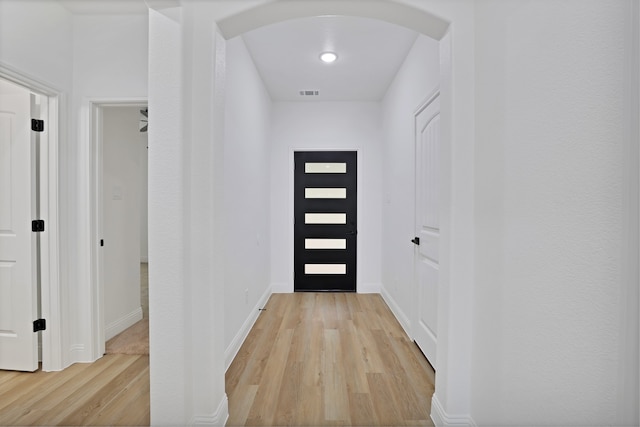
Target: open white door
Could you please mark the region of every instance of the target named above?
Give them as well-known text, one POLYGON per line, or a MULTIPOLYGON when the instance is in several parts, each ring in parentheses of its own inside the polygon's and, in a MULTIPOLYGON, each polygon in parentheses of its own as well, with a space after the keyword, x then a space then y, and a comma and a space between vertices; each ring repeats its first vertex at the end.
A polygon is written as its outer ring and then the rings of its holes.
POLYGON ((414 333, 414 339, 434 368, 436 364, 437 324, 438 289, 439 277, 439 240, 440 236, 439 213, 439 190, 440 117, 440 108, 439 95, 435 94, 416 114, 416 230, 415 249, 416 315, 414 333))
POLYGON ((28 90, 4 81, 0 81, 0 369, 7 370, 34 371, 38 369, 38 334, 33 332, 33 323, 37 316, 36 234, 32 232, 32 221, 34 212, 36 192, 33 170, 35 140, 31 130, 31 95, 28 90))

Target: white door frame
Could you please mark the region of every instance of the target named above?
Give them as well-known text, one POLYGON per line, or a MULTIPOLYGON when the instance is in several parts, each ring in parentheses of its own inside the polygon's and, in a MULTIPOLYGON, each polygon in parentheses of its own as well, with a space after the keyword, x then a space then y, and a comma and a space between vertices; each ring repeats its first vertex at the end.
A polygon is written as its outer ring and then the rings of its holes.
POLYGON ((103 357, 105 350, 105 332, 103 270, 104 263, 103 253, 100 249, 100 241, 103 235, 103 168, 102 109, 106 107, 135 107, 146 108, 148 104, 148 98, 98 98, 89 100, 89 114, 88 123, 90 147, 89 158, 90 188, 89 192, 90 214, 90 284, 91 304, 90 308, 91 328, 91 357, 93 361, 103 357))
POLYGON ((41 136, 40 189, 40 208, 41 218, 46 220, 46 232, 40 236, 41 300, 42 318, 47 320, 47 329, 42 332, 42 371, 63 370, 61 314, 61 296, 59 274, 59 219, 58 202, 59 190, 58 169, 59 142, 65 130, 60 121, 60 111, 64 111, 65 100, 63 92, 48 84, 27 76, 5 65, 0 64, 0 78, 13 82, 48 100, 43 104, 41 114, 45 121, 45 131, 41 136))

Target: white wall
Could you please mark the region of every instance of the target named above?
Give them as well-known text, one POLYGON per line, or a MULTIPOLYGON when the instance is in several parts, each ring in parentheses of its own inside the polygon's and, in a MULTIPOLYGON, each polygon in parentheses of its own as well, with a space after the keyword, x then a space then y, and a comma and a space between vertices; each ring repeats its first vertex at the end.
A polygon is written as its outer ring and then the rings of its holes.
POLYGON ((625 296, 636 284, 624 269, 626 230, 624 209, 628 195, 625 191, 629 165, 626 152, 638 141, 630 135, 629 108, 631 98, 629 73, 631 1, 516 2, 500 0, 478 2, 476 6, 476 285, 475 289, 472 411, 476 424, 637 425, 637 363, 626 360, 626 353, 639 343, 625 342, 634 310, 629 312, 625 296), (634 376, 635 392, 623 393, 628 376, 634 376))
POLYGON ((381 112, 379 103, 369 102, 275 102, 274 106, 271 163, 271 279, 274 292, 293 292, 293 151, 298 150, 331 150, 358 150, 358 242, 357 265, 357 291, 362 292, 378 292, 380 288, 381 238, 381 147, 382 141, 381 112))
POLYGON ((271 197, 270 168, 272 102, 241 36, 227 42, 226 119, 224 165, 226 225, 225 278, 225 355, 227 366, 231 362, 258 314, 258 309, 270 294, 270 201, 271 197))
POLYGON ((410 331, 413 316, 414 286, 414 247, 410 241, 415 235, 415 111, 438 86, 440 78, 438 42, 421 34, 417 39, 387 92, 382 102, 384 142, 382 150, 383 191, 382 210, 383 214, 382 231, 382 279, 385 297, 404 327, 410 331))
POLYGON ((144 15, 120 16, 108 16, 75 15, 73 19, 73 51, 74 59, 73 76, 72 119, 75 143, 70 151, 69 186, 69 203, 73 208, 74 228, 69 248, 74 260, 70 274, 70 306, 76 308, 69 361, 91 361, 98 357, 91 345, 91 332, 88 326, 92 324, 90 309, 92 302, 90 259, 92 237, 89 232, 91 188, 88 178, 91 164, 89 123, 90 117, 90 101, 145 100, 147 95, 148 67, 148 18, 144 15))
POLYGON ((140 242, 141 226, 140 222, 142 190, 141 170, 144 162, 141 149, 146 145, 147 134, 138 131, 139 114, 140 107, 105 107, 103 111, 103 233, 101 237, 106 241, 103 249, 104 273, 104 319, 107 339, 111 338, 142 318, 140 299, 140 242))

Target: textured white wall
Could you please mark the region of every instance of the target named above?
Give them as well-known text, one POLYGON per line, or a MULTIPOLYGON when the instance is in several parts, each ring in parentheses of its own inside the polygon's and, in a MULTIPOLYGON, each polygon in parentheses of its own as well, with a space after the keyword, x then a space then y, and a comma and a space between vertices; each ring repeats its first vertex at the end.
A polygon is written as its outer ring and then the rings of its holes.
POLYGON ((632 396, 621 396, 619 370, 624 362, 623 343, 626 327, 619 317, 627 304, 622 297, 630 284, 623 269, 625 232, 624 218, 626 153, 632 143, 626 118, 629 99, 629 82, 625 80, 630 38, 626 18, 630 13, 630 1, 515 2, 499 0, 479 2, 476 6, 476 257, 477 275, 474 310, 473 391, 473 416, 478 425, 501 424, 606 425, 639 422, 619 412, 622 401, 632 396))
POLYGON ((438 86, 440 79, 438 42, 425 36, 420 36, 413 46, 382 101, 383 121, 383 179, 382 266, 382 278, 385 294, 390 297, 393 308, 400 311, 395 315, 404 323, 404 327, 410 330, 410 323, 413 317, 414 287, 414 247, 410 241, 415 234, 415 111, 438 86))
POLYGON ((106 339, 114 336, 129 325, 131 321, 126 322, 127 317, 141 317, 140 294, 140 240, 141 228, 140 219, 142 188, 141 171, 144 159, 140 147, 146 145, 147 135, 138 131, 139 107, 108 107, 103 109, 103 233, 102 237, 106 243, 104 249, 104 320, 107 331, 106 339), (121 328, 109 327, 120 322, 124 322, 121 328))
POLYGON ((224 156, 226 225, 225 276, 225 349, 229 349, 236 337, 241 344, 243 337, 237 337, 248 318, 256 318, 258 312, 255 306, 270 288, 270 209, 271 189, 270 185, 271 100, 241 37, 237 37, 227 42, 225 150, 224 156))
POLYGON ((359 150, 358 167, 358 224, 357 285, 359 291, 379 291, 380 283, 381 243, 381 149, 382 137, 380 104, 371 102, 275 102, 274 106, 271 160, 271 280, 274 292, 293 292, 293 150, 359 150))
POLYGON ((189 296, 185 284, 185 259, 183 254, 185 247, 184 181, 183 164, 186 155, 182 149, 182 85, 180 11, 171 9, 164 14, 150 9, 149 20, 149 108, 153 113, 155 124, 149 128, 149 257, 155 261, 149 265, 150 331, 150 354, 154 355, 150 360, 150 395, 152 424, 185 424, 189 421, 190 405, 185 396, 193 380, 188 375, 187 367, 190 363, 185 352, 189 342, 186 307, 189 296))

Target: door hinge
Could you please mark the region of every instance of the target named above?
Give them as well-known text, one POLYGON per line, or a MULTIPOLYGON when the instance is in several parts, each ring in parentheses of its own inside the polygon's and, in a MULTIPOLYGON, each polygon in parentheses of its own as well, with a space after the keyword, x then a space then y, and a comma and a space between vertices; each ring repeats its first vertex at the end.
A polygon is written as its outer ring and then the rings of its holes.
POLYGON ((414 244, 419 246, 420 244, 420 238, 418 237, 416 237, 410 241, 413 243, 414 243, 414 244))
POLYGON ((32 232, 44 232, 45 230, 45 221, 43 220, 33 220, 32 223, 32 232))
POLYGON ((43 331, 46 330, 46 320, 44 319, 38 319, 33 322, 33 332, 43 331))
POLYGON ((39 132, 43 132, 44 130, 44 120, 32 119, 31 122, 31 127, 32 131, 39 132))
POLYGON ((103 247, 104 245, 104 241, 102 238, 100 241, 100 246, 103 247))

